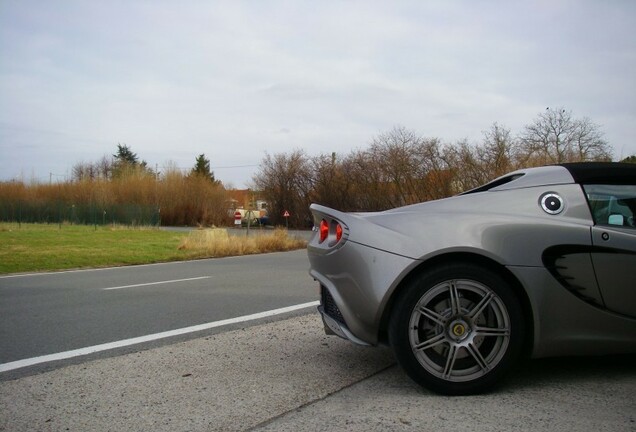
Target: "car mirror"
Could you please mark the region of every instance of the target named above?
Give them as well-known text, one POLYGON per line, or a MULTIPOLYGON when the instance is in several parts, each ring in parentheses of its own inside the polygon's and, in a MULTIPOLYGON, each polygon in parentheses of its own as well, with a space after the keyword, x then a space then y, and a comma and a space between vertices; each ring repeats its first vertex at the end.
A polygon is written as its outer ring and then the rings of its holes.
POLYGON ((609 216, 608 223, 610 225, 623 226, 624 224, 624 216, 619 214, 613 214, 609 216))

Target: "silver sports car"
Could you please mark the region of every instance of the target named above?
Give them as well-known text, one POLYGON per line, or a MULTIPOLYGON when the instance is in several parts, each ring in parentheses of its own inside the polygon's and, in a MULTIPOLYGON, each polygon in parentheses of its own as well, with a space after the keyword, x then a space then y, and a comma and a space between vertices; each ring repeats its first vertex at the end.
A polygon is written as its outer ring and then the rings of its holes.
POLYGON ((613 163, 583 163, 557 165, 516 171, 458 196, 381 212, 365 213, 346 213, 315 204, 311 205, 315 226, 308 248, 311 276, 320 283, 321 303, 320 309, 327 332, 364 345, 390 344, 405 372, 418 383, 443 394, 469 394, 489 390, 524 357, 606 354, 636 352, 636 165, 613 163))

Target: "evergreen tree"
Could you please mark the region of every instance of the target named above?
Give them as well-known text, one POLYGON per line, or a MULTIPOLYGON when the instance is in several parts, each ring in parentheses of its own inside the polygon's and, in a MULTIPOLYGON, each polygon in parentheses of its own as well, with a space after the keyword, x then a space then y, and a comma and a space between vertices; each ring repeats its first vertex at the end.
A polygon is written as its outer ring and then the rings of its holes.
POLYGON ((624 158, 626 159, 621 160, 621 162, 626 163, 636 163, 636 155, 631 155, 631 156, 624 158))
POLYGON ((135 154, 127 144, 122 144, 117 143, 117 153, 113 155, 113 163, 112 176, 116 178, 133 174, 154 175, 153 171, 147 167, 147 162, 143 160, 140 162, 136 152, 135 154))
POLYGON ((128 145, 124 144, 124 145, 117 143, 117 153, 113 155, 114 159, 115 159, 115 163, 120 164, 126 164, 134 166, 139 163, 137 154, 132 151, 128 145))
POLYGON ((200 176, 205 178, 209 180, 213 183, 217 183, 216 182, 214 175, 210 168, 210 160, 206 158, 204 154, 200 154, 197 158, 196 156, 195 165, 191 171, 191 176, 200 176))

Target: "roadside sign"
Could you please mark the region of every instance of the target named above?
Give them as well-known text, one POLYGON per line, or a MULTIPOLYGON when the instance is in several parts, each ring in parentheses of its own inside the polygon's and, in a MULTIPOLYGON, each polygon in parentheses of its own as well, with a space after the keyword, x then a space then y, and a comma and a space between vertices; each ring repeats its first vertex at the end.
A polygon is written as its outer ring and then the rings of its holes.
POLYGON ((287 218, 290 217, 290 214, 286 209, 283 214, 283 217, 287 218))
POLYGON ((241 212, 237 210, 234 214, 234 224, 237 225, 241 225, 241 221, 242 217, 241 212))

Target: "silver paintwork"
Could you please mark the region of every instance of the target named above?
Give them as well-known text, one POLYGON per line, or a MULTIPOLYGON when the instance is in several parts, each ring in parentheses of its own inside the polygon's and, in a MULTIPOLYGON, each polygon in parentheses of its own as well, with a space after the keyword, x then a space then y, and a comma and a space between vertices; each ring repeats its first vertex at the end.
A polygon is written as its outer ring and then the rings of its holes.
POLYGON ((595 226, 583 191, 564 167, 552 166, 517 171, 518 178, 485 191, 374 213, 345 213, 315 204, 310 207, 317 222, 324 218, 339 220, 345 227, 345 239, 334 249, 319 243, 315 232, 309 244, 310 274, 329 290, 345 320, 344 327, 358 340, 374 345, 382 342, 382 327, 394 296, 409 275, 441 260, 485 260, 498 268, 519 285, 530 315, 532 356, 538 356, 636 352, 636 255, 623 253, 618 258, 598 251, 587 253, 594 246, 612 247, 613 243, 636 254, 636 231, 630 228, 595 226), (568 263, 566 272, 570 272, 580 292, 575 294, 558 281, 544 262, 546 251, 563 246, 583 251, 556 258, 560 264, 568 263), (558 195, 563 202, 559 213, 551 214, 543 210, 541 199, 546 194, 558 195), (594 267, 600 276, 596 283, 594 267))

